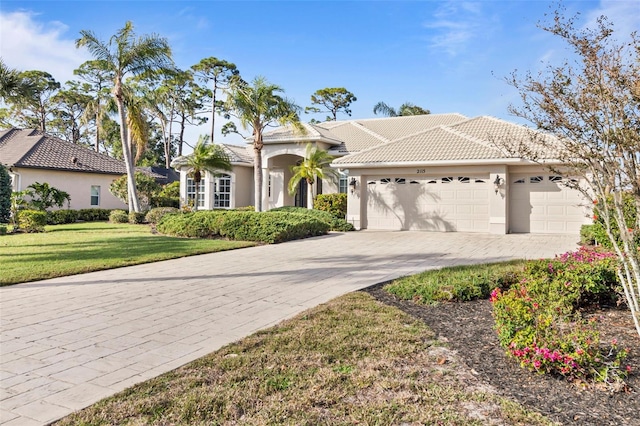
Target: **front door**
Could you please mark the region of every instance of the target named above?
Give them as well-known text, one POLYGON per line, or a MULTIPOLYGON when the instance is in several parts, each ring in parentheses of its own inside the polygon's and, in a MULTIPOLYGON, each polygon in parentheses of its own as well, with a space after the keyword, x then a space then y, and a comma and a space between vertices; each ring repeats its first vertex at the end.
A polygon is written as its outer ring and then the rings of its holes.
POLYGON ((303 179, 299 182, 297 191, 295 197, 295 204, 293 204, 297 207, 307 207, 307 195, 308 185, 305 179, 303 179))

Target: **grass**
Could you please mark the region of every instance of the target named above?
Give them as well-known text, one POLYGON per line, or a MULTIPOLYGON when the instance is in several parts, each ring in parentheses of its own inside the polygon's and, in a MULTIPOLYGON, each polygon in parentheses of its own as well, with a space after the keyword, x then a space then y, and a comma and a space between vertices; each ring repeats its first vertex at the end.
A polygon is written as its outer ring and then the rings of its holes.
POLYGON ((458 361, 455 355, 435 340, 431 331, 422 323, 397 309, 380 303, 365 293, 352 293, 310 310, 277 326, 253 335, 173 371, 133 387, 62 419, 59 425, 140 425, 144 424, 207 425, 240 424, 255 425, 430 424, 463 425, 500 424, 542 425, 551 424, 547 419, 483 389, 458 361))
POLYGON ((519 281, 519 273, 523 268, 526 261, 522 260, 516 260, 507 262, 449 267, 436 270, 431 270, 410 276, 400 278, 385 286, 385 290, 403 299, 425 304, 435 303, 443 301, 466 301, 489 297, 491 291, 497 287, 504 289, 519 281))
POLYGON ((114 224, 102 222, 87 222, 67 225, 46 226, 46 233, 20 234, 0 236, 0 262, 2 269, 0 276, 0 285, 6 285, 132 265, 198 254, 227 250, 255 245, 254 243, 233 241, 186 239, 153 235, 147 225, 114 224))

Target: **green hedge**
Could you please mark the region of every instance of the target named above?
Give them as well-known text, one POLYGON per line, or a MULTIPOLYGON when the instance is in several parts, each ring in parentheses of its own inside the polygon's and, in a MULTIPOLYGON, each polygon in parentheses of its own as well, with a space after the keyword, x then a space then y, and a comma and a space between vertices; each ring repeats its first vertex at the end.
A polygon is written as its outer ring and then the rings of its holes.
POLYGON ((333 216, 338 219, 345 219, 347 212, 347 194, 343 193, 335 193, 331 194, 321 194, 317 195, 314 201, 314 209, 330 213, 333 216))
POLYGON ((145 223, 145 213, 141 212, 129 212, 128 215, 128 222, 131 224, 141 224, 145 223))
POLYGON ((314 218, 297 214, 284 212, 219 211, 199 211, 194 213, 178 214, 168 214, 162 217, 157 226, 158 232, 165 234, 184 237, 207 238, 223 237, 232 240, 257 241, 267 243, 277 243, 297 239, 326 234, 329 229, 328 224, 314 218))
POLYGON ((167 214, 180 212, 179 208, 171 207, 158 207, 151 209, 146 215, 144 220, 148 223, 155 224, 159 222, 162 217, 167 214))
POLYGON ((331 231, 347 232, 355 230, 354 226, 350 223, 343 219, 337 218, 331 213, 324 211, 299 207, 286 206, 284 207, 276 208, 269 211, 268 213, 275 212, 286 212, 301 215, 319 220, 328 224, 331 231))
POLYGON ((111 212, 109 216, 109 221, 113 223, 128 223, 129 221, 129 217, 127 211, 117 209, 112 211, 111 212))
POLYGON ((44 232, 44 228, 47 223, 47 216, 45 211, 35 210, 20 210, 18 214, 18 223, 19 229, 25 232, 31 233, 36 232, 44 232))
POLYGON ((66 224, 75 223, 78 219, 78 211, 72 210, 63 209, 61 210, 46 211, 47 219, 47 224, 50 225, 66 224))
POLYGON ((91 208, 89 209, 82 209, 78 210, 78 220, 87 222, 100 221, 108 221, 110 214, 112 210, 110 209, 91 208))

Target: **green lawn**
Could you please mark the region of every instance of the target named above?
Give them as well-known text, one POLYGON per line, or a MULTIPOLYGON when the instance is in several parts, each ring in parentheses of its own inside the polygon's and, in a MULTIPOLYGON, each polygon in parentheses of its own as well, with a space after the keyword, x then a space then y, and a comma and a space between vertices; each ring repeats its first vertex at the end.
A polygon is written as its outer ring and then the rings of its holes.
POLYGON ((181 257, 251 246, 256 243, 218 240, 186 239, 153 235, 147 225, 114 224, 101 222, 87 222, 68 225, 46 226, 46 233, 20 234, 0 236, 0 285, 5 285, 107 269, 181 257))
POLYGON ((320 306, 267 330, 255 334, 175 370, 135 386, 62 419, 58 425, 337 425, 355 424, 366 425, 414 424, 471 425, 494 424, 523 425, 550 425, 549 420, 489 391, 478 382, 457 357, 437 340, 426 325, 395 308, 381 304, 365 293, 352 293, 320 306))

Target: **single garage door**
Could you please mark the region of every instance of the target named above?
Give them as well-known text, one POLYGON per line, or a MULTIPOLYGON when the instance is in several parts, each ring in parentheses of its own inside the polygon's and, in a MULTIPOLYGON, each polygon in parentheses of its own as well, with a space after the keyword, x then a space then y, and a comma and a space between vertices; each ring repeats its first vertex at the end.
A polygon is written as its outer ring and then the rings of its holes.
POLYGON ((510 232, 515 233, 578 233, 582 224, 586 223, 586 215, 584 207, 584 202, 580 193, 562 185, 562 177, 546 174, 511 174, 510 179, 510 232))
POLYGON ((407 177, 370 177, 363 179, 366 183, 366 228, 371 229, 483 232, 489 232, 489 196, 490 188, 488 176, 454 176, 407 177))

